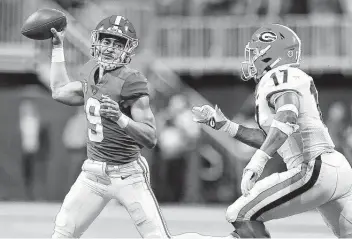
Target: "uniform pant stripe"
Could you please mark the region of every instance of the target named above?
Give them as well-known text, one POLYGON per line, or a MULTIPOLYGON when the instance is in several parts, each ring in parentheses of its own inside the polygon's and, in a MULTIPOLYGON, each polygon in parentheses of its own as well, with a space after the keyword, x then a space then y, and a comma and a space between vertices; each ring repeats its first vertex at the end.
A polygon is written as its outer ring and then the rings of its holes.
POLYGON ((137 162, 142 169, 145 182, 149 190, 154 202, 155 206, 156 207, 163 226, 165 232, 168 238, 171 238, 171 236, 170 232, 169 232, 165 221, 163 217, 159 206, 156 198, 151 188, 151 186, 149 182, 148 173, 148 166, 139 158, 137 161, 137 162))
POLYGON ((311 177, 307 183, 293 191, 278 199, 270 203, 259 210, 254 214, 251 216, 250 220, 255 220, 259 217, 264 213, 287 202, 300 195, 312 188, 316 182, 319 176, 322 162, 321 161, 321 156, 318 156, 315 162, 314 168, 311 177))
POLYGON ((251 201, 244 206, 240 211, 237 218, 242 220, 246 217, 244 216, 257 205, 261 203, 265 199, 269 197, 275 193, 301 180, 305 174, 306 172, 306 167, 304 167, 301 172, 298 172, 289 178, 282 182, 274 186, 269 188, 262 192, 258 195, 251 201))

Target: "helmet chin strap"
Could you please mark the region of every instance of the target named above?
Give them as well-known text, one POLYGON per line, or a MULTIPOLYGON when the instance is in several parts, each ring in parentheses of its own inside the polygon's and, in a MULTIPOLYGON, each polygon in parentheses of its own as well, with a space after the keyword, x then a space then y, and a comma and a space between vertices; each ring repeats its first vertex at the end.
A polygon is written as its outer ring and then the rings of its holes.
POLYGON ((128 55, 126 51, 123 51, 117 58, 110 62, 107 61, 102 59, 102 56, 100 55, 97 60, 99 64, 100 65, 106 70, 113 70, 122 66, 125 65, 129 64, 131 61, 131 57, 134 55, 128 55))
POLYGON ((281 58, 277 58, 273 63, 265 68, 260 76, 254 76, 254 80, 257 84, 263 76, 277 65, 281 60, 281 58))
POLYGON ((99 63, 99 81, 101 80, 106 70, 107 71, 113 70, 121 66, 123 65, 110 64, 106 63, 105 64, 103 63, 99 63))
POLYGON ((270 66, 270 68, 272 68, 276 66, 281 60, 281 58, 280 57, 276 59, 270 66))
POLYGON ((101 59, 103 57, 99 56, 98 61, 98 63, 100 66, 101 67, 105 70, 112 70, 120 66, 120 65, 117 64, 112 62, 111 63, 105 62, 101 59))
POLYGON ((102 65, 99 65, 99 82, 101 80, 104 74, 105 69, 104 68, 102 65))

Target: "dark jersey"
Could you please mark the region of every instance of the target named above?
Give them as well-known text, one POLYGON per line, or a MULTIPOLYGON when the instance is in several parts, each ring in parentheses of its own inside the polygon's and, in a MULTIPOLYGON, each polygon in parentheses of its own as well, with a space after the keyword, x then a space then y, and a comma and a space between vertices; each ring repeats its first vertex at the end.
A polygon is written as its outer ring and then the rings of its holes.
POLYGON ((124 66, 108 72, 107 72, 98 83, 99 65, 93 60, 86 63, 82 69, 80 76, 83 86, 85 104, 84 105, 87 118, 88 127, 87 136, 87 154, 89 159, 100 161, 111 161, 119 163, 128 163, 138 158, 142 146, 127 134, 113 121, 100 116, 100 107, 102 95, 107 95, 113 100, 119 103, 120 108, 123 113, 131 118, 131 105, 139 98, 148 94, 147 80, 142 74, 137 71, 124 66))

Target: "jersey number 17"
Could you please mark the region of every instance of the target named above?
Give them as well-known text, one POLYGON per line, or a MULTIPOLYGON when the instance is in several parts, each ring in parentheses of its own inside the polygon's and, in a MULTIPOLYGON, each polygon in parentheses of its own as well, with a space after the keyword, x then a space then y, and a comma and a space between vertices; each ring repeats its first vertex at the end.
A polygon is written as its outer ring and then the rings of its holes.
MULTIPOLYGON (((315 100, 317 109, 318 110, 321 121, 323 121, 322 114, 319 103, 318 96, 318 92, 315 85, 313 80, 311 80, 310 83, 310 92, 313 96, 315 100)), ((283 84, 288 82, 288 70, 286 69, 278 71, 283 73, 283 80, 282 82, 283 84)), ((271 79, 273 79, 275 86, 278 86, 280 84, 278 79, 277 72, 276 72, 271 75, 271 79)))
MULTIPOLYGON (((315 85, 313 80, 311 80, 310 83, 310 92, 313 96, 316 103, 317 110, 318 110, 321 121, 323 121, 322 113, 320 107, 318 97, 318 92, 315 85)), ((280 70, 279 72, 283 73, 283 79, 281 84, 289 83, 288 82, 288 70, 286 69, 284 70, 280 70)), ((273 80, 275 86, 281 85, 278 79, 277 72, 274 72, 271 76, 270 78, 273 80)), ((256 105, 256 116, 258 124, 259 124, 259 107, 260 106, 256 105)))

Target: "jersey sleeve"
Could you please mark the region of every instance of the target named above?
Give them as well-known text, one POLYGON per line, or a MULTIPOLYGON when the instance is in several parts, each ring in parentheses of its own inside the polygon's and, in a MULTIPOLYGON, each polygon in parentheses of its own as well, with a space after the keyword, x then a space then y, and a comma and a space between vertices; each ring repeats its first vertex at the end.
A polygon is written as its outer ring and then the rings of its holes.
POLYGON ((274 109, 276 100, 282 95, 289 92, 295 92, 298 96, 302 96, 303 92, 307 89, 309 89, 309 82, 311 81, 310 77, 300 70, 296 68, 285 68, 280 70, 280 69, 276 70, 271 73, 264 79, 265 81, 262 87, 262 92, 266 95, 266 99, 270 107, 274 109))
POLYGON ((127 78, 122 87, 121 94, 121 100, 134 100, 146 95, 149 95, 148 87, 148 83, 147 79, 140 73, 139 72, 131 74, 128 78, 127 78))

